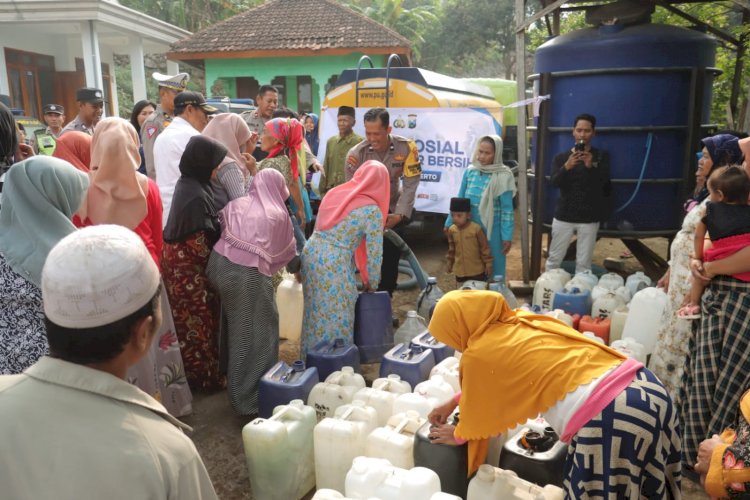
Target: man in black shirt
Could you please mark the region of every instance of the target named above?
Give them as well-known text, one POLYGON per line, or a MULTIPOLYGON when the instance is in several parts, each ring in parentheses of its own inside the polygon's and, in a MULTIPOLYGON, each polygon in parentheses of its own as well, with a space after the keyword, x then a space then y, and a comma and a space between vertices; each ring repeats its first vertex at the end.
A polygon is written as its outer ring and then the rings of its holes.
POLYGON ((590 143, 595 134, 596 117, 588 114, 581 114, 575 118, 573 133, 575 145, 571 150, 559 154, 554 158, 551 179, 552 185, 560 189, 560 195, 553 219, 546 270, 559 268, 572 238, 575 232, 577 236, 576 272, 590 270, 593 253, 600 222, 608 220, 611 189, 609 156, 606 151, 593 148, 590 143))

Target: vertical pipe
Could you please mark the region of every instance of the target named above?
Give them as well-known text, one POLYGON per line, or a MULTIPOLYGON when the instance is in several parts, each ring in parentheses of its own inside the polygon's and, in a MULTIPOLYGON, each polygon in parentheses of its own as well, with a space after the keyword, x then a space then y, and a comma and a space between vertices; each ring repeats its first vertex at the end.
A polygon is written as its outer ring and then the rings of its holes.
MULTIPOLYGON (((521 245, 522 267, 522 278, 524 283, 529 283, 530 278, 529 265, 529 235, 528 216, 529 212, 528 193, 528 180, 527 176, 528 168, 527 127, 526 106, 518 106, 517 111, 517 151, 519 168, 518 172, 519 216, 521 223, 521 245)), ((516 33, 516 67, 517 97, 519 101, 526 99, 526 79, 525 62, 526 58, 525 37, 525 30, 521 30, 516 33)), ((515 0, 515 26, 521 26, 525 20, 525 0, 515 0)))
MULTIPOLYGON (((545 176, 545 167, 549 160, 548 153, 550 114, 550 104, 548 99, 540 103, 540 114, 538 120, 536 147, 535 170, 534 168, 535 182, 533 212, 533 223, 531 253, 531 278, 536 279, 541 272, 542 243, 544 211, 544 199, 546 183, 545 176)), ((540 78, 540 84, 539 95, 549 95, 551 90, 551 82, 552 78, 550 73, 541 73, 540 78)))
POLYGON ((704 94, 706 77, 706 72, 705 68, 693 68, 690 73, 690 79, 686 137, 684 153, 683 181, 680 187, 680 199, 683 200, 687 199, 692 180, 694 179, 695 163, 695 153, 699 150, 698 142, 701 137, 701 125, 703 121, 704 94))

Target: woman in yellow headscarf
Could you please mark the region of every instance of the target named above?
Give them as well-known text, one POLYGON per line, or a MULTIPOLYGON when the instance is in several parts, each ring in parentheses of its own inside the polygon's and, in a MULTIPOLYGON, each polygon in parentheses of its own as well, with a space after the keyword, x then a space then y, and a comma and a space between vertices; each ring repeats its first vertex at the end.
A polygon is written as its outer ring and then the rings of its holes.
MULTIPOLYGON (((541 414, 569 446, 564 479, 566 498, 616 498, 621 499, 658 498, 680 498, 680 442, 676 411, 667 392, 657 378, 640 363, 586 337, 551 317, 510 310, 501 295, 493 292, 461 290, 447 293, 437 304, 428 329, 435 338, 463 353, 460 363, 461 389, 460 400, 460 422, 455 429, 444 426, 433 429, 434 442, 445 442, 453 431, 456 439, 469 440, 469 473, 473 473, 486 457, 488 437, 500 434, 541 414)), ((433 411, 429 416, 432 423, 443 424, 457 403, 449 402, 433 411)))

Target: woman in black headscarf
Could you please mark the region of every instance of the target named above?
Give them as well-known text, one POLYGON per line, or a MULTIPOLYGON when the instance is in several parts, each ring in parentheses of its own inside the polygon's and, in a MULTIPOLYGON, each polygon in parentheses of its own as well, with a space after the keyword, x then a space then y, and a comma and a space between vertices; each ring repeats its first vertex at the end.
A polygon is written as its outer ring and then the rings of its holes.
POLYGON ((176 185, 171 209, 164 233, 164 243, 162 255, 162 273, 172 310, 177 335, 179 339, 188 383, 193 390, 216 390, 225 387, 225 377, 219 372, 218 328, 219 307, 218 298, 210 287, 205 271, 211 251, 221 232, 210 183, 213 172, 225 158, 228 150, 223 145, 205 136, 200 135, 190 138, 179 164, 181 176, 176 185))

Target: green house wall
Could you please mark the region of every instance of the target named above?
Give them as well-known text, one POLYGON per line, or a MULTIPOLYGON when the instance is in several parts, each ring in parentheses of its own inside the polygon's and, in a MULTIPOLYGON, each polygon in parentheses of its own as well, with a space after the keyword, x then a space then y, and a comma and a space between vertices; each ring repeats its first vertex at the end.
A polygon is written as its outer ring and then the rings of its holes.
MULTIPOLYGON (((313 112, 319 112, 326 93, 325 87, 331 77, 339 75, 344 69, 355 68, 363 53, 353 53, 348 55, 334 56, 285 57, 267 58, 205 59, 206 86, 208 93, 218 78, 222 80, 225 95, 233 98, 237 97, 236 77, 251 77, 258 81, 259 85, 268 84, 277 77, 285 77, 285 86, 286 106, 296 110, 298 105, 297 76, 311 76, 313 84, 313 112)), ((381 55, 370 56, 376 68, 386 65, 387 56, 381 55)), ((363 67, 370 67, 365 63, 363 67)))

